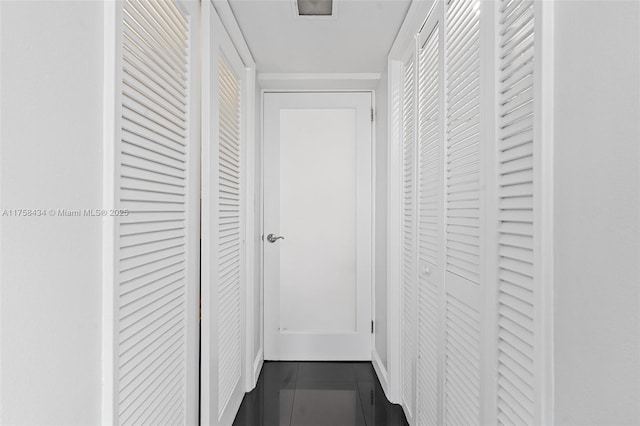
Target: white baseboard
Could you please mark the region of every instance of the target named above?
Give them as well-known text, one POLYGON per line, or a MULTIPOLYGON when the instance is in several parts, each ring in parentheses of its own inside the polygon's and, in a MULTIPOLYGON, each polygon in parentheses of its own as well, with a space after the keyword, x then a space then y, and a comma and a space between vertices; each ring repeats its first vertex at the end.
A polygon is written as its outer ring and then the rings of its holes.
POLYGON ((239 379, 233 391, 231 396, 224 407, 220 416, 215 415, 212 415, 212 419, 217 417, 218 422, 214 424, 221 426, 231 426, 238 412, 245 394, 243 391, 242 381, 239 379))
POLYGON ((377 376, 385 395, 389 401, 393 402, 389 397, 388 374, 387 370, 384 365, 375 347, 374 346, 372 353, 372 363, 377 376))
POLYGON ((253 367, 253 379, 254 377, 252 389, 253 387, 254 389, 256 385, 264 362, 263 349, 264 348, 260 348, 254 360, 253 367))

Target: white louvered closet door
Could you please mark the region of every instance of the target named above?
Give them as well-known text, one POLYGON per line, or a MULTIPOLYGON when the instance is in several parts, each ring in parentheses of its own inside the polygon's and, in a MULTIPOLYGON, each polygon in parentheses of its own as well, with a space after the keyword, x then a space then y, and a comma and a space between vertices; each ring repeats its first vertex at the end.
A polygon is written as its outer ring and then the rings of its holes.
POLYGON ((418 35, 417 65, 405 56, 403 81, 401 145, 403 152, 402 235, 402 403, 411 425, 470 425, 483 424, 528 425, 549 423, 549 349, 543 303, 548 303, 543 275, 549 272, 543 252, 543 220, 548 220, 549 207, 541 195, 549 187, 542 174, 542 161, 550 161, 542 141, 543 127, 542 97, 549 89, 543 91, 541 53, 541 14, 545 3, 532 0, 449 0, 435 5, 418 35), (415 109, 411 93, 417 93, 415 109), (410 128, 418 129, 415 140, 410 128), (410 363, 416 353, 417 364, 410 363))
POLYGON ((222 53, 219 62, 219 102, 218 193, 218 313, 218 402, 219 416, 222 416, 241 379, 242 356, 241 333, 241 268, 243 264, 242 246, 241 181, 242 162, 240 138, 240 80, 222 53))
POLYGON ((202 246, 201 293, 202 306, 201 335, 201 364, 200 389, 201 395, 200 420, 201 424, 228 425, 232 423, 245 391, 244 356, 244 322, 245 306, 243 289, 245 262, 245 203, 246 191, 245 144, 243 108, 246 77, 244 65, 212 3, 207 1, 201 3, 202 21, 203 104, 202 119, 203 144, 202 193, 202 246))
POLYGON ((404 63, 403 74, 402 107, 402 158, 403 162, 402 193, 402 217, 401 222, 402 248, 401 270, 402 278, 402 334, 401 338, 402 356, 401 360, 402 380, 402 401, 409 418, 413 418, 415 391, 416 331, 416 264, 417 260, 416 251, 416 185, 415 178, 416 164, 415 121, 415 75, 416 67, 415 56, 413 46, 404 63))
POLYGON ((443 63, 443 45, 442 28, 440 16, 442 9, 440 5, 433 10, 419 36, 420 46, 418 59, 418 154, 417 158, 418 228, 418 310, 418 349, 417 372, 416 425, 441 425, 440 401, 441 365, 441 320, 442 298, 444 286, 442 270, 443 220, 443 155, 444 151, 443 132, 443 93, 444 88, 443 63))
POLYGON ((535 376, 542 373, 538 335, 541 330, 535 304, 539 297, 540 286, 534 271, 536 225, 534 219, 536 200, 534 186, 534 167, 538 141, 534 129, 535 84, 534 1, 503 0, 499 3, 498 74, 498 128, 497 155, 498 237, 497 362, 497 419, 499 424, 540 424, 540 377, 535 376))
POLYGON ((130 213, 115 220, 114 365, 114 396, 113 424, 192 424, 197 422, 198 292, 199 238, 199 99, 196 85, 198 29, 195 3, 170 1, 127 0, 115 3, 116 28, 120 28, 116 76, 116 110, 114 206, 130 213))
POLYGON ((446 232, 445 278, 445 331, 444 402, 444 423, 450 425, 480 424, 480 383, 481 321, 483 286, 481 279, 481 225, 484 221, 481 190, 480 77, 480 29, 479 0, 450 0, 446 7, 446 109, 445 210, 446 232))

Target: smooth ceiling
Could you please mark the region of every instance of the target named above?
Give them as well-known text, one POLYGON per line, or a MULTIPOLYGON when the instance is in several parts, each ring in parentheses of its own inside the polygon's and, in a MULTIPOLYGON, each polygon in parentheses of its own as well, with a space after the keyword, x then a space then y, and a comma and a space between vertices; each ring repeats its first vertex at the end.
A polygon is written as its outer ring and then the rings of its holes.
POLYGON ((334 0, 337 10, 337 17, 300 17, 296 15, 293 0, 229 0, 232 9, 257 64, 257 71, 263 73, 361 73, 382 72, 386 70, 386 56, 403 21, 411 0, 334 0))

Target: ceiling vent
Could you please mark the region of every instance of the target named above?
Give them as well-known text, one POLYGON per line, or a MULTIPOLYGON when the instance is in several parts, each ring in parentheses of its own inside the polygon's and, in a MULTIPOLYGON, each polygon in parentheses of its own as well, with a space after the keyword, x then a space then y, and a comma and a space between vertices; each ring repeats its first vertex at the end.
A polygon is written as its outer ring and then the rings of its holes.
POLYGON ((297 0, 297 11, 299 16, 333 16, 333 0, 297 0))

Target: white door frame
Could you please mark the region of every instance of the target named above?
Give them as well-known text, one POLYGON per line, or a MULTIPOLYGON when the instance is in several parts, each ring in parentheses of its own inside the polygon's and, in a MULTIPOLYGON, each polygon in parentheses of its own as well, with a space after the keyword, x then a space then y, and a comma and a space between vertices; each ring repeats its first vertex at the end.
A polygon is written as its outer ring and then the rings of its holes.
MULTIPOLYGON (((369 222, 366 228, 370 231, 365 237, 368 242, 367 261, 366 274, 368 275, 370 302, 371 322, 375 317, 375 294, 374 290, 375 264, 374 248, 375 236, 375 189, 374 185, 375 179, 375 128, 373 118, 371 124, 371 136, 369 157, 370 173, 370 177, 367 196, 369 200, 368 204, 369 210, 366 219, 369 222)), ((264 232, 265 189, 264 184, 264 171, 265 155, 264 142, 265 138, 264 125, 265 110, 264 105, 265 94, 272 93, 365 93, 371 95, 371 101, 372 115, 375 102, 375 93, 373 90, 349 89, 312 89, 308 90, 302 89, 291 90, 263 89, 261 92, 261 112, 261 131, 263 146, 260 157, 262 174, 261 179, 261 206, 260 213, 262 220, 262 227, 264 232)), ((264 249, 262 251, 263 255, 261 273, 261 286, 263 294, 265 281, 264 272, 264 249)), ((371 332, 370 343, 370 349, 369 359, 373 359, 374 341, 374 334, 371 332)), ((263 298, 263 328, 266 321, 266 303, 263 298)), ((264 234, 262 235, 262 243, 264 248, 264 234)), ((265 347, 264 341, 262 346, 265 347)))

